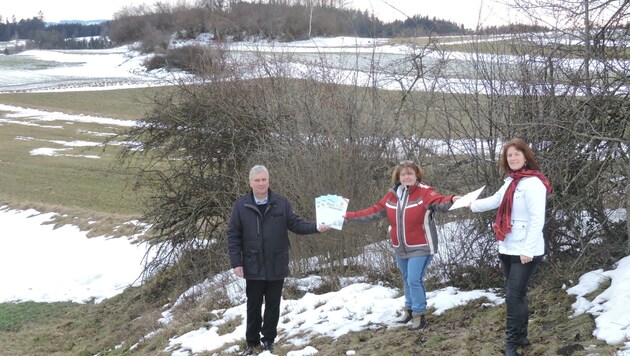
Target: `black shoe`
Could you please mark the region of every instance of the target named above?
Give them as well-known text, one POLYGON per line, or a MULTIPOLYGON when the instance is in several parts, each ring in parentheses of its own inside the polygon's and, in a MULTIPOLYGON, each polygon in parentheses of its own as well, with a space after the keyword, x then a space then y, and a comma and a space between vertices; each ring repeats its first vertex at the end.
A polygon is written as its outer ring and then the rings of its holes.
POLYGON ((264 351, 268 351, 271 353, 275 352, 274 351, 274 346, 273 342, 265 341, 263 341, 262 346, 262 350, 264 351))
POLYGON ((517 356, 517 345, 513 344, 506 344, 505 347, 505 356, 517 356))
POLYGON ((242 356, 257 355, 257 351, 256 353, 255 348, 253 345, 248 345, 246 349, 240 355, 242 356))
POLYGON ((531 345, 531 344, 527 337, 523 337, 525 338, 521 338, 517 343, 518 346, 521 347, 527 347, 531 345))

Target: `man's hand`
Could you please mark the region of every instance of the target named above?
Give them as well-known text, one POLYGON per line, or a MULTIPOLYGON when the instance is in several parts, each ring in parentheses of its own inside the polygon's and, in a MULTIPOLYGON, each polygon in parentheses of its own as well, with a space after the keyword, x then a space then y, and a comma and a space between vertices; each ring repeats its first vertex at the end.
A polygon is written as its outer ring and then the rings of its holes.
POLYGON ((317 231, 320 232, 324 232, 330 230, 330 225, 321 224, 317 226, 317 231))
POLYGON ((235 267, 233 270, 235 274, 236 275, 241 278, 244 276, 243 267, 241 266, 237 266, 239 267, 235 267))

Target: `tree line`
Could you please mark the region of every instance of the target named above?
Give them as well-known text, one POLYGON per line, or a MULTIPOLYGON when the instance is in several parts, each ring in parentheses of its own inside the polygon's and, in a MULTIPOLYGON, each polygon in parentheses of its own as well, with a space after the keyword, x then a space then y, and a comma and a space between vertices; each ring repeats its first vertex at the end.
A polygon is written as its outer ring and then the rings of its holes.
POLYGON ((14 18, 10 21, 7 19, 3 22, 0 16, 0 41, 30 40, 33 43, 27 46, 32 47, 44 49, 96 49, 105 48, 111 45, 110 41, 106 38, 107 28, 107 23, 95 24, 65 23, 47 25, 44 21, 42 16, 26 19, 22 19, 18 21, 14 18))
POLYGON ((302 40, 318 36, 352 36, 370 38, 414 37, 423 36, 451 36, 476 34, 497 34, 531 32, 539 32, 549 29, 545 26, 520 24, 505 26, 482 27, 474 30, 448 20, 416 14, 408 17, 404 20, 385 22, 379 19, 377 14, 345 7, 344 1, 316 1, 312 0, 260 1, 215 0, 204 2, 204 6, 171 5, 163 3, 157 3, 152 7, 145 5, 125 7, 116 14, 108 34, 113 41, 120 44, 142 41, 145 49, 165 46, 164 42, 174 32, 181 38, 194 38, 201 33, 212 33, 214 40, 242 40, 247 38, 289 41, 302 40))
POLYGON ((139 41, 152 42, 158 46, 174 32, 184 38, 193 38, 201 33, 211 32, 215 40, 242 40, 246 38, 258 38, 287 41, 300 40, 318 36, 391 37, 405 35, 457 35, 466 31, 462 26, 446 20, 417 16, 405 20, 386 23, 366 11, 330 6, 325 3, 309 6, 300 2, 271 2, 267 3, 236 1, 228 6, 188 7, 184 5, 172 6, 163 4, 150 8, 144 6, 128 7, 118 12, 111 24, 108 34, 115 43, 127 43, 139 41))
MULTIPOLYGON (((95 49, 141 41, 143 51, 150 52, 166 48, 171 35, 176 32, 178 38, 194 38, 201 33, 212 33, 215 40, 242 40, 248 38, 259 38, 288 41, 305 39, 317 36, 351 36, 384 38, 471 34, 473 31, 451 21, 417 15, 387 23, 367 11, 362 11, 344 8, 342 3, 323 1, 295 1, 248 2, 234 0, 229 4, 222 2, 209 2, 204 6, 173 5, 158 3, 151 7, 144 5, 124 7, 116 15, 114 20, 96 24, 69 23, 46 25, 42 15, 30 19, 12 20, 0 18, 0 41, 31 40, 30 47, 46 49, 95 49), (88 37, 92 39, 76 39, 88 37)), ((512 25, 508 27, 495 27, 479 30, 485 33, 531 32, 544 30, 542 26, 512 25)))

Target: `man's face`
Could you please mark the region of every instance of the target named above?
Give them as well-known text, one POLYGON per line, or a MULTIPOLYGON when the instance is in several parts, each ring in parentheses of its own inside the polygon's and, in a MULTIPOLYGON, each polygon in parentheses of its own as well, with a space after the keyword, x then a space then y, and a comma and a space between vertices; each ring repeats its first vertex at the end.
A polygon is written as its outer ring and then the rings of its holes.
POLYGON ((268 175, 264 172, 256 174, 250 179, 250 186, 255 196, 266 196, 269 186, 269 182, 268 175))

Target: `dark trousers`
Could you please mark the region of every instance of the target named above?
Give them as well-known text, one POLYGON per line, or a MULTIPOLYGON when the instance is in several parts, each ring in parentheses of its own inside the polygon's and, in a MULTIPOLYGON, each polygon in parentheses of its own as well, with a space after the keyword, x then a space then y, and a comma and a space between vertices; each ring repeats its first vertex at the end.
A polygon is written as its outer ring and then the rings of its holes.
POLYGON ((506 305, 507 309, 506 324, 506 344, 516 345, 522 342, 527 338, 528 332, 528 325, 529 315, 527 293, 527 288, 530 278, 536 270, 542 259, 542 256, 535 256, 531 262, 524 264, 520 263, 520 256, 515 256, 500 254, 499 256, 506 281, 506 305))
POLYGON ((276 280, 272 281, 260 280, 246 280, 247 312, 247 317, 246 340, 247 344, 257 346, 262 341, 273 343, 277 334, 277 325, 279 320, 280 310, 280 304, 284 280, 276 280), (265 304, 264 317, 260 315, 264 299, 265 304), (263 336, 261 341, 261 334, 263 336))

